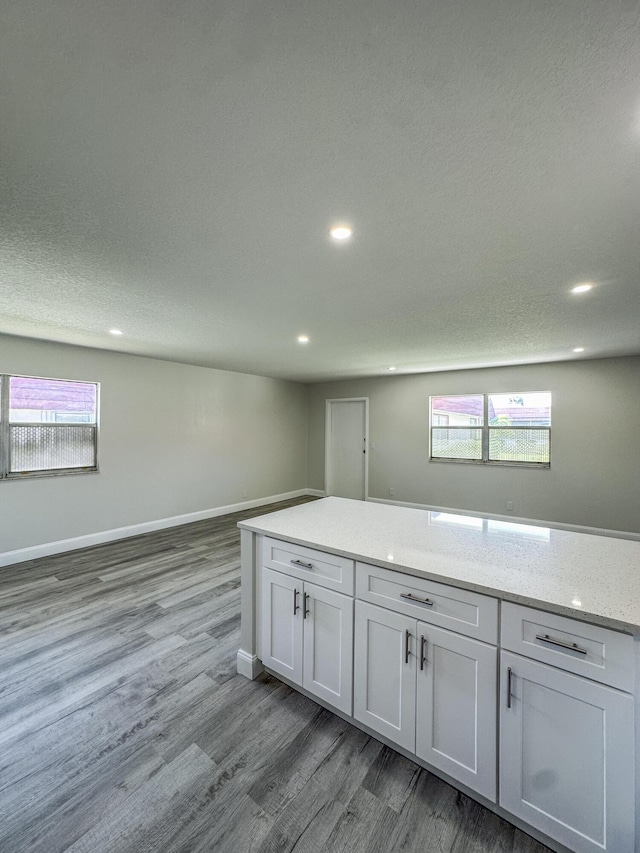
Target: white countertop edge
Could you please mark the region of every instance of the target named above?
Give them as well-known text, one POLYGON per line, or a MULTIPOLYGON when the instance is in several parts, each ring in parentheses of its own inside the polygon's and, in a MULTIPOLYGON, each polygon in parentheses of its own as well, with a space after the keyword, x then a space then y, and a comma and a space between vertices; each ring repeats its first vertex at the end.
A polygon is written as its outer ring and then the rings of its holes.
MULTIPOLYGON (((238 522, 239 528, 276 539, 323 551, 390 570, 443 583, 466 590, 563 616, 640 637, 640 625, 611 615, 568 606, 555 601, 537 597, 482 583, 476 583, 449 573, 436 572, 395 561, 384 560, 364 549, 356 552, 333 546, 329 542, 285 533, 280 530, 274 530, 269 521, 271 514, 238 522)), ((502 517, 474 514, 474 517, 502 520, 502 517)), ((527 523, 524 519, 507 519, 516 523, 527 523)), ((620 541, 630 541, 625 537, 619 537, 620 541)), ((590 531, 584 530, 585 535, 594 534, 590 531)), ((396 508, 402 508, 396 504, 392 504, 396 508)), ((415 510, 420 507, 410 507, 415 510)), ((467 515, 472 513, 457 513, 467 515)), ((272 514, 278 516, 279 512, 272 514)))
POLYGON ((621 620, 560 605, 556 603, 518 594, 492 587, 472 583, 456 578, 370 557, 331 547, 324 544, 295 537, 285 537, 242 521, 238 526, 270 538, 320 550, 339 556, 398 572, 426 579, 497 598, 503 601, 507 601, 563 616, 640 637, 640 625, 631 624, 621 620))

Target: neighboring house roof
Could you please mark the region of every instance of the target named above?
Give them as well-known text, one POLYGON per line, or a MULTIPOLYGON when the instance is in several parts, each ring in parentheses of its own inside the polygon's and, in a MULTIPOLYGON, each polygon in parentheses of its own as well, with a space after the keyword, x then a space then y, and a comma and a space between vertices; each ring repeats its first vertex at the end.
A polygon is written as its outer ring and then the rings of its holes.
POLYGON ((496 415, 507 415, 513 424, 524 423, 531 425, 548 425, 550 422, 550 409, 547 407, 535 407, 511 406, 509 407, 500 407, 496 409, 496 415))
POLYGON ((463 414, 479 417, 483 417, 483 401, 481 396, 477 397, 432 397, 432 410, 452 414, 463 414))
POLYGON ((96 386, 88 383, 70 382, 22 377, 11 377, 10 393, 12 409, 28 409, 44 411, 73 412, 95 412, 96 386))
MULTIPOLYGON (((516 405, 495 407, 490 396, 489 401, 489 421, 500 415, 508 416, 512 424, 541 425, 548 425, 550 421, 550 407, 527 407, 516 405)), ((458 397, 432 397, 432 410, 445 413, 456 414, 464 414, 475 417, 483 416, 483 405, 482 398, 478 396, 458 397)))

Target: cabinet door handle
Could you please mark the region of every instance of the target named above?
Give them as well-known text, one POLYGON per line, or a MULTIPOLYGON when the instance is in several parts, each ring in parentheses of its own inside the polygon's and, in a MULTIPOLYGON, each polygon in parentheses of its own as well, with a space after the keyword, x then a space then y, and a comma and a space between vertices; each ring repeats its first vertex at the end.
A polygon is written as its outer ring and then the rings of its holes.
POLYGON ((401 593, 400 597, 411 601, 417 603, 429 606, 433 606, 434 602, 427 598, 423 599, 416 596, 410 593, 401 593))
POLYGON ((310 612, 308 606, 308 602, 311 598, 311 596, 305 592, 303 594, 303 617, 305 620, 310 612))
POLYGON ((411 635, 408 629, 405 632, 405 664, 408 664, 410 652, 409 649, 409 643, 411 635))
POLYGON ((421 672, 424 668, 424 665, 426 661, 426 651, 427 641, 425 637, 421 635, 420 642, 421 640, 420 657, 420 668, 421 672))
POLYGON ((507 707, 509 710, 512 706, 512 671, 511 667, 507 667, 507 707))
POLYGON ((570 643, 551 637, 547 634, 543 635, 535 635, 535 639, 536 639, 554 646, 574 651, 582 655, 588 655, 588 650, 581 648, 575 643, 570 643))
POLYGON ((311 563, 305 562, 301 560, 297 559, 295 559, 290 560, 291 564, 307 569, 313 569, 314 567, 315 566, 311 563))
POLYGON ((293 593, 293 615, 295 616, 299 607, 298 602, 299 590, 294 588, 293 593))

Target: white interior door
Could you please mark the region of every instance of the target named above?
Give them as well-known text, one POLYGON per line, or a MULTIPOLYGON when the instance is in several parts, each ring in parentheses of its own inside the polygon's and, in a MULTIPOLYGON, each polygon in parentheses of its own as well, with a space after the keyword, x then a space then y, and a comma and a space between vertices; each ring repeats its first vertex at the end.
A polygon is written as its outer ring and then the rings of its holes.
POLYGON ((360 500, 365 500, 367 487, 367 399, 327 400, 326 436, 325 492, 329 495, 360 500))

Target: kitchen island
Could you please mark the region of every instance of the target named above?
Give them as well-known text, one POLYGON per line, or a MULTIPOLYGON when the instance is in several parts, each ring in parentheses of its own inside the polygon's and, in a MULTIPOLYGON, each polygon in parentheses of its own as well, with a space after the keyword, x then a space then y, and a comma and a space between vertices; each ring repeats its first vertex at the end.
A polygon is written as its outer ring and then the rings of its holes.
POLYGON ((242 539, 242 646, 238 653, 238 672, 251 678, 266 669, 411 758, 560 851, 633 853, 640 835, 635 825, 638 764, 635 751, 640 637, 640 543, 632 540, 336 498, 328 498, 239 523, 242 539))

